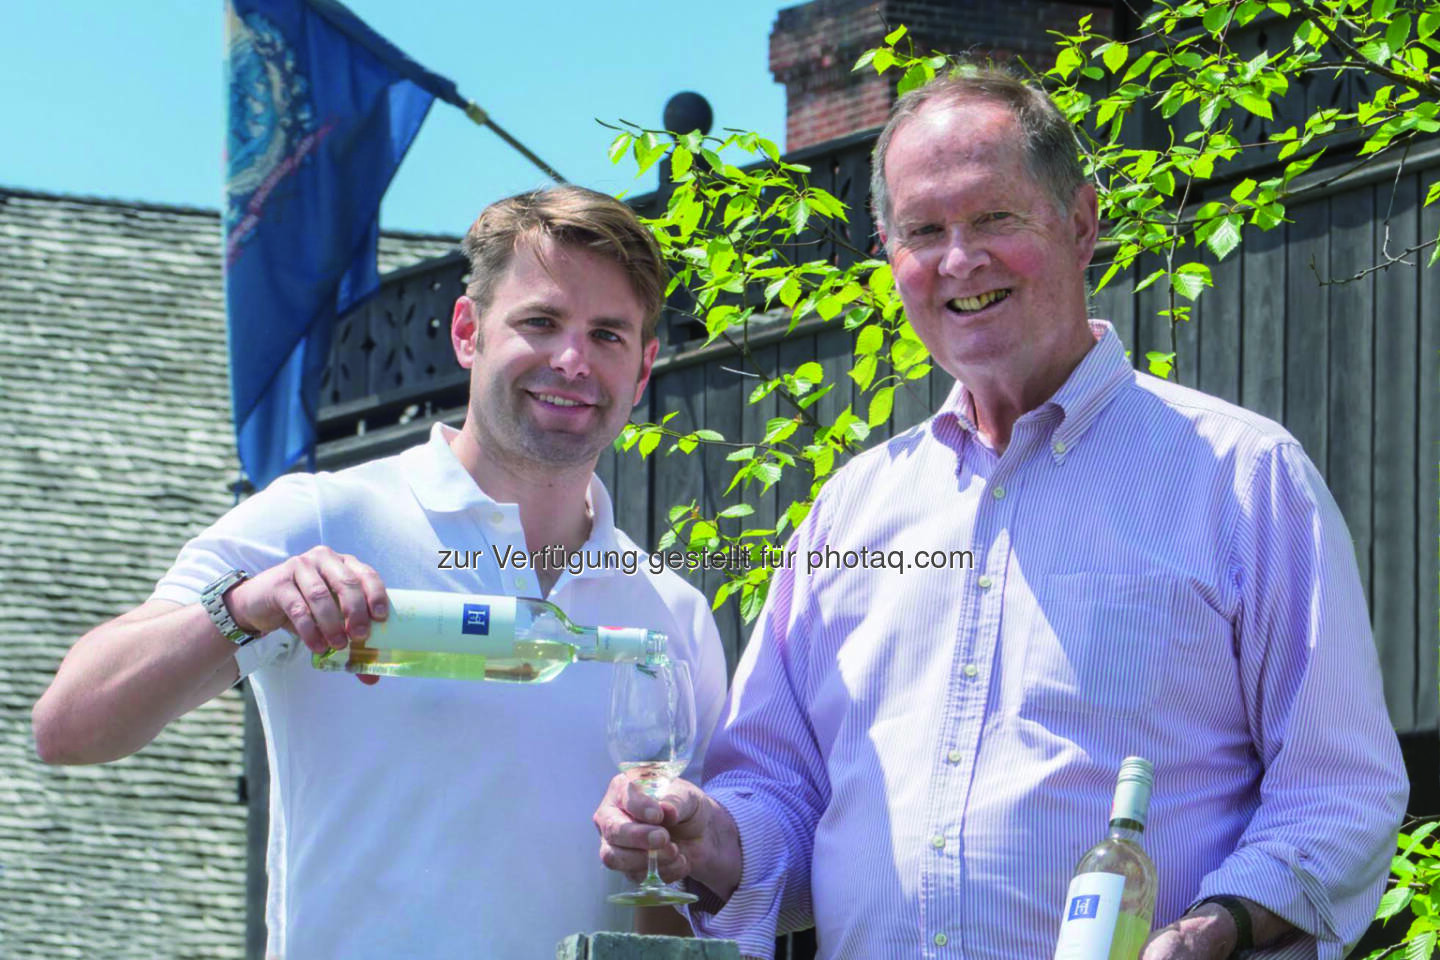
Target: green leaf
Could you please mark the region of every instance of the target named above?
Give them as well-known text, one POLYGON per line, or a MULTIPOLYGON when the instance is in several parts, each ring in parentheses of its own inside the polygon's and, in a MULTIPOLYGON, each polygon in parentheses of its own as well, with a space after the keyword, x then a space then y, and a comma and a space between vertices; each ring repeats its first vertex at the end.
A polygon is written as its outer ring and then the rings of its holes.
POLYGON ((1183 265, 1175 270, 1171 275, 1171 284, 1177 293, 1192 301, 1196 299, 1206 286, 1213 286, 1209 267, 1204 264, 1191 262, 1183 265))
POLYGON ((1228 21, 1230 14, 1230 8, 1228 2, 1211 6, 1201 18, 1203 26, 1212 34, 1218 34, 1228 21))
POLYGON ((628 133, 621 133, 613 140, 608 152, 612 164, 618 164, 621 159, 630 148, 634 137, 628 133))
POLYGON ((1383 40, 1377 39, 1364 44, 1360 49, 1361 55, 1378 65, 1384 65, 1392 58, 1393 52, 1389 45, 1383 40))
POLYGON ((687 149, 677 146, 673 151, 671 157, 671 167, 672 179, 677 180, 684 176, 691 169, 693 162, 693 154, 687 149))
POLYGON ((1405 960, 1431 960, 1437 941, 1437 930, 1427 930, 1406 945, 1405 960))
POLYGON ((1385 34, 1386 42, 1392 50, 1398 51, 1407 43, 1412 25, 1412 21, 1409 13, 1403 13, 1393 18, 1385 34))
POLYGON ((849 374, 854 381, 864 389, 869 387, 876 373, 877 361, 874 355, 862 356, 854 365, 849 374))
POLYGON ((861 329, 857 337, 854 353, 858 356, 864 356, 876 354, 883 344, 884 338, 883 329, 877 324, 871 324, 861 329))
POLYGON ((1163 353, 1156 351, 1149 351, 1146 355, 1149 372, 1153 375, 1167 380, 1170 372, 1173 368, 1175 357, 1175 353, 1163 353))
POLYGON ((728 519, 745 517, 754 514, 754 509, 750 504, 741 503, 727 508, 719 513, 717 517, 728 519))
POLYGON ((1440 9, 1431 8, 1421 13, 1417 22, 1417 37, 1424 39, 1429 37, 1440 30, 1440 9))
POLYGON ((925 62, 916 62, 909 67, 897 84, 896 92, 899 97, 910 91, 922 86, 934 77, 925 62))
POLYGON ((1119 71, 1128 60, 1129 54, 1128 45, 1118 42, 1113 42, 1108 45, 1103 54, 1103 60, 1107 69, 1113 74, 1119 71))
POLYGON ((893 46, 902 38, 907 34, 907 28, 903 23, 884 37, 884 43, 889 46, 893 46))
POLYGON ((657 551, 664 551, 673 546, 677 539, 677 533, 673 530, 666 530, 659 539, 656 546, 657 551))
POLYGON ((877 74, 882 74, 894 63, 895 59, 894 53, 891 49, 882 48, 876 51, 871 64, 877 74))
POLYGON ((756 448, 752 445, 735 450, 726 457, 727 461, 747 461, 754 459, 756 448))
POLYGON ((1238 214, 1231 214, 1223 219, 1206 239, 1206 243, 1217 258, 1222 260, 1232 252, 1241 242, 1241 225, 1243 218, 1238 214))
POLYGON ((761 480, 763 486, 767 489, 780 479, 782 471, 780 466, 775 463, 766 461, 755 463, 754 472, 757 478, 761 480))
POLYGON ((1269 120, 1274 120, 1273 112, 1270 102, 1266 99, 1247 92, 1241 92, 1236 94, 1235 100, 1245 109, 1251 113, 1269 120))
POLYGON ((1068 46, 1061 49, 1057 55, 1055 65, 1052 72, 1056 73, 1061 79, 1066 79, 1078 68, 1082 65, 1083 59, 1080 53, 1073 47, 1068 46))
POLYGON ((1414 893, 1414 888, 1407 886, 1402 886, 1388 891, 1381 899, 1374 919, 1384 920, 1393 916, 1410 903, 1414 893))
POLYGON ((1256 180, 1249 178, 1245 178, 1231 190, 1230 194, 1232 199, 1238 203, 1244 200, 1252 194, 1257 184, 1256 180))
POLYGON ((639 451, 642 457, 648 457, 656 448, 659 444, 662 438, 662 433, 657 430, 646 433, 640 437, 638 444, 639 451))
POLYGON ((1166 275, 1166 271, 1162 269, 1156 270, 1135 286, 1133 292, 1137 293, 1152 285, 1162 277, 1166 275))
POLYGON ((1440 179, 1432 183, 1428 189, 1424 206, 1428 206, 1440 199, 1440 179))
POLYGON ((852 72, 860 70, 871 63, 879 49, 871 49, 865 51, 858 59, 852 68, 852 72))
POLYGON ((876 390, 871 399, 867 416, 867 422, 872 427, 885 423, 889 418, 893 405, 894 387, 884 387, 876 390))
POLYGON ((1397 5, 1397 0, 1374 0, 1371 9, 1371 17, 1375 20, 1383 21, 1390 17, 1397 5))
POLYGON ((725 438, 722 434, 714 430, 701 428, 695 431, 693 435, 700 440, 711 442, 724 442, 725 438))
POLYGON ((796 369, 793 376, 798 380, 802 380, 812 384, 821 382, 824 378, 824 371, 821 364, 815 361, 811 361, 803 364, 796 369))
POLYGON ((894 286, 892 269, 889 264, 885 263, 873 270, 867 280, 867 284, 872 294, 879 298, 884 297, 894 286))

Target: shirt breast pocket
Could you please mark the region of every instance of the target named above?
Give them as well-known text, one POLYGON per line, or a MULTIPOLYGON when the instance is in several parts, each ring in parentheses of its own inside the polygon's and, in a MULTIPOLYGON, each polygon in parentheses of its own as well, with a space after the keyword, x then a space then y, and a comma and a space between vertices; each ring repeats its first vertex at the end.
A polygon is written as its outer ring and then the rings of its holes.
POLYGON ((1187 651, 1202 635, 1224 630, 1224 621, 1184 581, 1169 575, 1076 573, 1046 577, 1034 597, 1035 609, 1028 625, 1022 687, 1021 713, 1032 717, 1092 715, 1113 719, 1137 718, 1156 706, 1165 688, 1167 676, 1182 675, 1187 651))

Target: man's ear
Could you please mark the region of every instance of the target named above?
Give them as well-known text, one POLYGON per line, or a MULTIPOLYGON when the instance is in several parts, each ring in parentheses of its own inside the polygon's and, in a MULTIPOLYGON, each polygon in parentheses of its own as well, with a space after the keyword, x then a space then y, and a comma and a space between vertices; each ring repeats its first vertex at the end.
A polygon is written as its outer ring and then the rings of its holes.
POLYGON ((632 403, 632 407, 638 404, 648 383, 659 347, 659 336, 651 338, 642 350, 642 364, 632 403))
POLYGON ((460 296, 455 302, 452 314, 451 335, 452 344, 458 364, 465 369, 470 369, 478 349, 479 314, 476 303, 467 296, 460 296))
POLYGON ((1093 255, 1098 236, 1098 202, 1095 187, 1089 183, 1084 183, 1077 192, 1072 203, 1068 220, 1073 235, 1078 262, 1081 270, 1088 267, 1093 255))

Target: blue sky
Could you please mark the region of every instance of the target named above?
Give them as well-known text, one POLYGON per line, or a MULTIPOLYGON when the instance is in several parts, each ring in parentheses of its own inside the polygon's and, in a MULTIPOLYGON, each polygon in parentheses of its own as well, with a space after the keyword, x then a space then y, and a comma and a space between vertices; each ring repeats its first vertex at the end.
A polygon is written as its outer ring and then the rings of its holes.
MULTIPOLYGON (((715 111, 716 127, 754 128, 783 143, 785 97, 768 71, 768 39, 777 11, 800 0, 733 0, 725 4, 680 0, 554 0, 526 3, 473 0, 346 0, 347 6, 420 63, 453 81, 502 125, 570 180, 614 193, 653 188, 654 172, 637 185, 628 172, 610 165, 605 152, 612 135, 594 121, 622 118, 658 128, 665 101, 675 92, 693 89, 707 97, 715 111)), ((0 85, 7 113, 0 141, 0 186, 219 208, 223 143, 222 0, 2 0, 4 27, 0 32, 0 85)), ((383 228, 459 234, 484 205, 502 196, 547 182, 545 176, 487 130, 474 125, 452 106, 436 103, 381 206, 383 228)))

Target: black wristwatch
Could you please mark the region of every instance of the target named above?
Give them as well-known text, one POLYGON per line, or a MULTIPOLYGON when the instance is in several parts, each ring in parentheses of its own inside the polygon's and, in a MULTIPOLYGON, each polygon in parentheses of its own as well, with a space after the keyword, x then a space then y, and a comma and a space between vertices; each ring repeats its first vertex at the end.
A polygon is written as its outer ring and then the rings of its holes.
POLYGON ((205 587, 201 595, 201 603, 211 620, 223 636, 238 647, 257 639, 257 635, 248 633, 236 623, 224 600, 224 596, 228 590, 247 579, 248 575, 244 570, 232 569, 205 587))
POLYGON ((1228 895, 1217 895, 1204 899, 1198 906, 1207 903, 1215 903, 1227 911, 1233 919, 1237 932, 1236 944, 1230 955, 1231 959, 1237 957, 1251 950, 1254 946, 1252 920, 1248 909, 1239 898, 1228 895))

